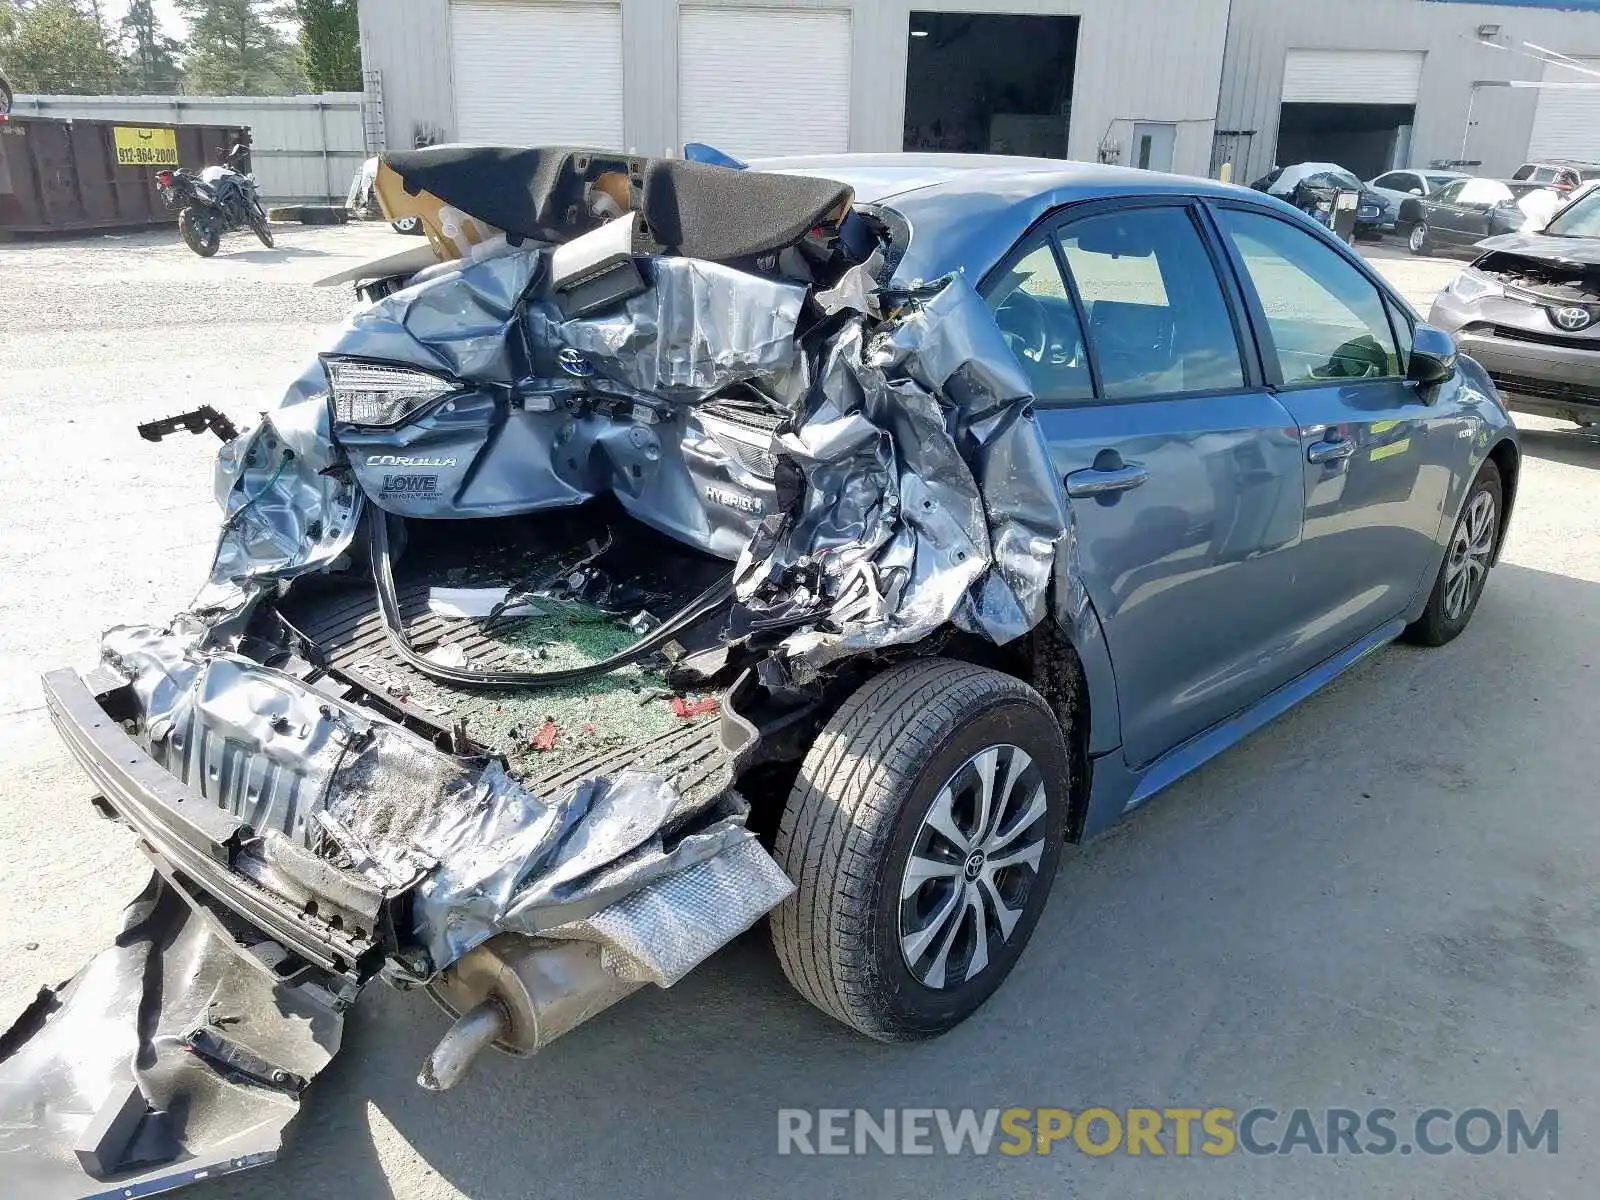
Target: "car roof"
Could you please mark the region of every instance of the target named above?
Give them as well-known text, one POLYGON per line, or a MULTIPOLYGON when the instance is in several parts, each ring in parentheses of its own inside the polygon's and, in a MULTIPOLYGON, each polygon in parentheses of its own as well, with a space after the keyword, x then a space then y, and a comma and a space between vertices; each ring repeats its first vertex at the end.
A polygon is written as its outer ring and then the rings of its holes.
POLYGON ((759 170, 823 176, 851 185, 860 204, 886 204, 904 216, 913 229, 910 244, 895 276, 902 281, 936 278, 954 271, 966 272, 975 286, 1041 216, 1053 209, 1075 201, 1122 196, 1171 195, 1240 199, 1295 210, 1250 189, 1203 178, 1074 161, 989 155, 884 153, 785 157, 754 160, 749 166, 759 170))

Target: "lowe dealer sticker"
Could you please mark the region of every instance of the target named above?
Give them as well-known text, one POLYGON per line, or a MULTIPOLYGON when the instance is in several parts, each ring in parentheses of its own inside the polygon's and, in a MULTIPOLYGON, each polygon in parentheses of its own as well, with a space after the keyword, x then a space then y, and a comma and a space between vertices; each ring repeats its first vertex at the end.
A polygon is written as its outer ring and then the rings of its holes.
POLYGON ((113 129, 118 166, 175 166, 179 165, 176 131, 170 128, 127 127, 118 126, 113 129))

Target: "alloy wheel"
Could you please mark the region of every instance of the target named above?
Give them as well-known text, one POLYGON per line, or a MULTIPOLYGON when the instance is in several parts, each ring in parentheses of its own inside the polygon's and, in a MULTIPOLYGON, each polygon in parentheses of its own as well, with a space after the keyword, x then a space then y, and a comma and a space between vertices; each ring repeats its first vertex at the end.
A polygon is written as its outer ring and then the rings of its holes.
POLYGON ((987 747, 963 764, 939 789, 915 836, 900 882, 899 938, 904 965, 919 982, 936 991, 959 986, 977 977, 1012 936, 1037 880, 1046 838, 1047 801, 1043 777, 1029 755, 1017 746, 1006 744, 987 747))
POLYGON ((1408 242, 1409 249, 1414 253, 1420 254, 1425 248, 1427 243, 1427 228, 1425 224, 1416 224, 1412 229, 1409 235, 1408 242))
POLYGON ((1486 581, 1493 549, 1497 524, 1497 506, 1494 496, 1487 490, 1475 495, 1458 523, 1451 542, 1447 564, 1443 609, 1443 614, 1448 621, 1458 621, 1469 611, 1486 581))

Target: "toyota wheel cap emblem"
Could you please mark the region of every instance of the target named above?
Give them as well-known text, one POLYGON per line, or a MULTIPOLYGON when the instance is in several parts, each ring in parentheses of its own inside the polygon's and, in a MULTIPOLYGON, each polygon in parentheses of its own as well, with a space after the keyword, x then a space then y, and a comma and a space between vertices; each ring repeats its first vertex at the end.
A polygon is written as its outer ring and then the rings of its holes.
POLYGON ((1569 306, 1552 310, 1551 315, 1553 321, 1559 328, 1571 332, 1581 331, 1594 322, 1594 316, 1588 309, 1576 306, 1569 306))

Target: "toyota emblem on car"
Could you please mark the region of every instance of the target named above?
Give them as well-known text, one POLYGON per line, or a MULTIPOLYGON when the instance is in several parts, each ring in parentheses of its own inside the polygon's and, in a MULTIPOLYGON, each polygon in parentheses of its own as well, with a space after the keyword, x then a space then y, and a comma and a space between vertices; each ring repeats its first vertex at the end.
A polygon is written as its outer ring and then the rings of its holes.
POLYGON ((569 375, 580 378, 588 378, 594 374, 594 366, 583 353, 573 348, 569 347, 561 350, 557 357, 561 369, 569 375))
POLYGON ((1577 332, 1587 328, 1594 322, 1594 315, 1586 308, 1578 306, 1567 306, 1551 310, 1551 318, 1558 327, 1569 332, 1577 332))

